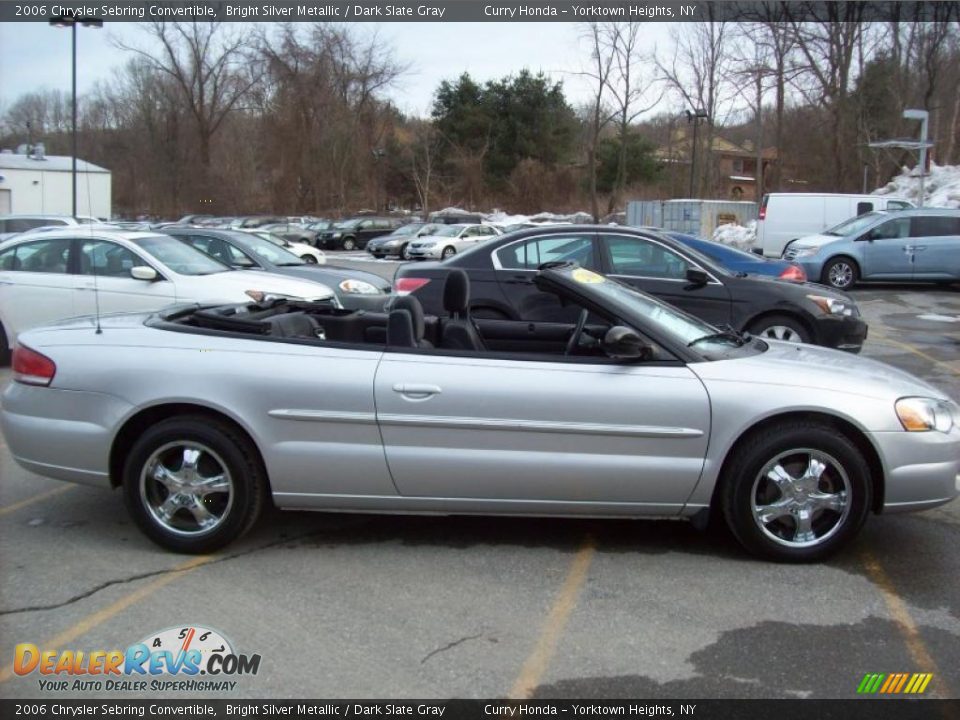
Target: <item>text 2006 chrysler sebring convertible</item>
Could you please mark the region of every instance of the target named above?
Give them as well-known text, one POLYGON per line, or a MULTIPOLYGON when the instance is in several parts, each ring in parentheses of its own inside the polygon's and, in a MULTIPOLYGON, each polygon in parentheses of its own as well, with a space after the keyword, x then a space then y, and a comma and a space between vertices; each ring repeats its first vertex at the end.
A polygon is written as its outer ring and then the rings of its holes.
POLYGON ((269 494, 281 508, 344 511, 704 518, 714 509, 748 551, 779 560, 819 560, 851 540, 871 512, 923 510, 955 498, 960 480, 960 408, 939 390, 893 367, 824 348, 760 339, 713 327, 624 284, 570 263, 543 267, 534 279, 538 287, 581 309, 576 324, 471 319, 468 276, 452 267, 442 292, 446 318, 425 317, 416 298, 400 298, 384 313, 347 311, 330 303, 274 299, 246 306, 175 308, 155 316, 127 315, 104 317, 99 335, 90 317, 25 332, 13 357, 14 380, 3 393, 2 427, 13 454, 24 468, 64 480, 123 488, 129 510, 143 531, 156 542, 175 551, 206 552, 231 541, 252 526, 269 494))

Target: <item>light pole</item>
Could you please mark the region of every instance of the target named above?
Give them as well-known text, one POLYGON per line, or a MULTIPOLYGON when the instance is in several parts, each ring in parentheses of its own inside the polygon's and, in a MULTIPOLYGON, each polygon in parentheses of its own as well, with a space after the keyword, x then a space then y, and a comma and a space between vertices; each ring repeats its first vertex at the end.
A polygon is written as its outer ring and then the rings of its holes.
POLYGON ((690 187, 689 194, 691 200, 694 196, 694 187, 695 169, 698 135, 698 128, 700 119, 706 119, 710 117, 701 107, 694 111, 687 110, 686 115, 688 123, 693 123, 693 139, 691 153, 690 187))
POLYGON ((77 27, 78 22, 84 27, 95 28, 103 27, 103 21, 92 17, 78 17, 56 16, 49 20, 49 24, 54 27, 63 28, 67 27, 71 28, 72 42, 72 212, 73 216, 77 217, 77 88, 77 53, 76 49, 77 27))
POLYGON ((918 207, 923 207, 924 203, 924 192, 926 168, 926 160, 928 144, 928 124, 929 112, 921 109, 905 109, 903 112, 903 119, 918 120, 921 122, 919 153, 920 180, 918 198, 918 207))

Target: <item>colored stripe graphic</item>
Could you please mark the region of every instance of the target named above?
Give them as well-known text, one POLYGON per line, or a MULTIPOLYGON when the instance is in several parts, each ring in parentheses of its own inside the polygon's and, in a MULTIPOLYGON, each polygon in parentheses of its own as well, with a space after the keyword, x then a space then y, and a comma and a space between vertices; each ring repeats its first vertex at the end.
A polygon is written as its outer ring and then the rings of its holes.
POLYGON ((859 694, 919 694, 924 693, 933 677, 932 673, 866 673, 855 691, 859 694))

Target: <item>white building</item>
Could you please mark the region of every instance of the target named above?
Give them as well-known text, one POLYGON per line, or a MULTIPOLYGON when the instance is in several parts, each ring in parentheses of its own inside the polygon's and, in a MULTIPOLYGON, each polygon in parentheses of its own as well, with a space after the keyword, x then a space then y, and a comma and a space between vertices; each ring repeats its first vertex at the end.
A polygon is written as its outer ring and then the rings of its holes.
MULTIPOLYGON (((26 214, 73 215, 72 193, 72 164, 70 156, 45 156, 41 150, 29 155, 0 152, 0 214, 26 214)), ((78 159, 77 164, 77 216, 111 218, 111 174, 108 170, 78 159)))

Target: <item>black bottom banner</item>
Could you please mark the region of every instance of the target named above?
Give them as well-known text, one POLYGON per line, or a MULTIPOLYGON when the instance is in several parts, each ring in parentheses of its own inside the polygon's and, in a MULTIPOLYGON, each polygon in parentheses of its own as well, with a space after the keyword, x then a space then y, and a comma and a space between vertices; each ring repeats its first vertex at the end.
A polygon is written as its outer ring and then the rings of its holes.
POLYGON ((904 699, 813 700, 573 700, 551 701, 473 700, 356 700, 99 700, 0 700, 0 718, 136 718, 155 717, 190 718, 339 718, 409 717, 466 720, 497 718, 521 719, 540 717, 591 718, 607 717, 666 718, 688 717, 703 720, 746 718, 753 720, 817 720, 834 718, 841 720, 960 720, 960 700, 904 699))

